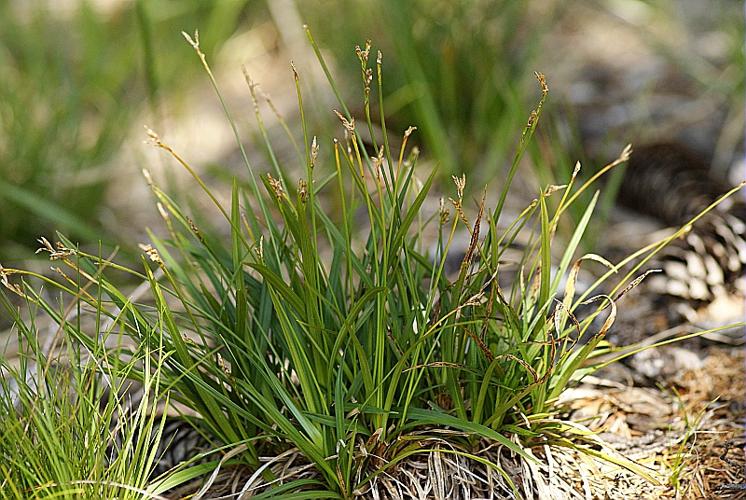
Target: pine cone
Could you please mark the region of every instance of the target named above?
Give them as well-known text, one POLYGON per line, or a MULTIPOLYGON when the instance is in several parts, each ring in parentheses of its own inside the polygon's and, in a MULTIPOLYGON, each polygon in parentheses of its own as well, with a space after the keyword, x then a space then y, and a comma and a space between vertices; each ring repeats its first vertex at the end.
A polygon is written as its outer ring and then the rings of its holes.
MULTIPOLYGON (((653 292, 694 301, 710 301, 731 290, 746 267, 746 202, 736 194, 698 220, 683 238, 673 241, 648 266, 662 269, 664 273, 650 278, 647 285, 653 292)), ((619 202, 629 208, 657 218, 668 225, 677 227, 685 224, 731 188, 728 184, 711 176, 705 160, 682 145, 669 143, 639 147, 631 157, 619 195, 619 202)))

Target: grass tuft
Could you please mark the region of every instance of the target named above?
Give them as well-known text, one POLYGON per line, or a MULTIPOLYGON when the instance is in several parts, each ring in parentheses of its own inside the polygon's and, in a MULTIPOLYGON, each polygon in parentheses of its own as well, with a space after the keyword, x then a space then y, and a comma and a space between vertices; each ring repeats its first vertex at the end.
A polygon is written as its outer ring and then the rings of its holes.
MULTIPOLYGON (((0 498, 63 498, 67 499, 128 498, 161 498, 161 482, 153 479, 159 458, 157 454, 164 422, 159 408, 169 401, 159 380, 159 367, 151 365, 152 354, 145 349, 130 354, 127 362, 118 364, 118 358, 103 350, 104 344, 98 345, 96 351, 88 351, 66 334, 69 327, 80 334, 85 328, 72 310, 65 311, 59 330, 53 325, 51 335, 36 327, 35 319, 24 320, 3 294, 2 305, 14 320, 19 347, 16 357, 0 357, 0 420, 4 423, 0 438, 0 498), (142 376, 139 400, 131 400, 132 382, 126 378, 136 371, 142 376), (39 342, 47 336, 44 346, 39 342)), ((28 288, 26 292, 31 301, 39 301, 42 297, 28 288)), ((38 312, 32 307, 31 314, 38 312)))
MULTIPOLYGON (((611 350, 604 338, 616 319, 618 301, 633 274, 610 286, 601 286, 619 267, 594 254, 578 255, 578 249, 598 202, 598 191, 578 210, 581 215, 566 243, 555 238, 558 226, 598 177, 577 185, 575 170, 564 186, 545 186, 514 220, 507 221, 504 206, 514 177, 539 120, 549 88, 538 73, 540 97, 519 137, 511 169, 499 186, 488 186, 474 206, 465 196, 467 175, 454 176, 455 193, 432 214, 425 208, 437 171, 421 177, 417 151, 406 147, 414 128, 406 130, 396 152, 387 137, 370 157, 346 105, 339 102, 339 138, 313 138, 305 121, 299 73, 294 70, 303 136, 301 179, 291 179, 288 166, 279 165, 257 106, 258 121, 274 172, 261 175, 246 161, 248 179, 233 179, 229 206, 224 206, 192 166, 155 133, 148 131, 153 143, 189 172, 212 203, 221 227, 199 227, 191 215, 147 176, 168 231, 143 245, 142 272, 127 268, 81 250, 61 235, 56 246, 44 243, 51 258, 68 268, 57 281, 17 269, 0 269, 5 286, 42 309, 84 350, 106 358, 115 378, 133 378, 169 389, 169 397, 198 413, 203 430, 229 451, 218 465, 242 464, 250 468, 252 493, 303 498, 350 498, 368 491, 413 456, 439 452, 439 432, 451 431, 452 452, 493 468, 504 487, 520 497, 520 488, 499 460, 478 455, 487 441, 529 465, 537 463, 533 449, 550 445, 571 447, 655 480, 644 468, 612 451, 580 425, 562 420, 558 399, 567 388, 598 367, 593 359, 611 350), (25 281, 41 280, 80 311, 94 310, 95 322, 106 321, 135 348, 111 350, 79 320, 71 322, 25 281), (608 275, 588 289, 578 290, 577 275, 588 260, 608 266, 608 275), (110 277, 121 271, 147 284, 147 297, 133 297, 121 291, 110 277), (469 243, 453 275, 445 267, 459 230, 469 234, 469 243), (518 259, 508 256, 520 236, 526 242, 518 259), (299 462, 288 475, 277 464, 299 462)), ((370 69, 370 46, 358 50, 366 109, 376 98, 381 106, 381 56, 370 69)), ((185 36, 199 57, 221 102, 220 90, 196 36, 185 36)), ((153 456, 143 457, 137 478, 114 475, 107 485, 133 479, 140 489, 153 456)), ((604 171, 627 161, 628 147, 604 171)), ((660 250, 660 245, 642 250, 646 256, 660 250)), ((370 112, 362 126, 373 129, 370 112)))

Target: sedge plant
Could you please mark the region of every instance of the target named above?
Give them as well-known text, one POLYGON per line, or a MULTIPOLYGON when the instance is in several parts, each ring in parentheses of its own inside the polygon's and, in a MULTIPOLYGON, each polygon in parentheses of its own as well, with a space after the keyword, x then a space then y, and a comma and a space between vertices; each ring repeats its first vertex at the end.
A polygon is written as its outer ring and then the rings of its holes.
MULTIPOLYGON (((163 386, 171 389, 170 397, 199 414, 201 428, 229 451, 230 462, 246 465, 252 473, 242 492, 291 498, 349 498, 369 491, 380 476, 394 474, 397 465, 434 451, 427 440, 442 430, 452 430, 453 451, 487 466, 507 491, 520 497, 519 486, 494 456, 479 455, 485 442, 525 461, 537 461, 531 448, 549 445, 566 446, 616 463, 654 480, 641 466, 607 450, 580 426, 563 420, 557 402, 564 390, 594 369, 593 358, 610 350, 604 338, 615 319, 617 300, 640 280, 595 254, 575 255, 599 199, 593 193, 568 241, 559 242, 555 235, 559 223, 592 187, 598 175, 577 186, 577 167, 565 185, 543 187, 516 219, 506 220, 504 205, 549 93, 543 75, 537 74, 541 96, 522 132, 507 176, 496 186, 488 186, 474 207, 465 196, 466 176, 454 177, 454 195, 429 212, 426 203, 437 172, 421 177, 417 149, 406 147, 415 128, 405 130, 399 149, 391 149, 384 113, 378 126, 386 133, 369 156, 345 102, 339 102, 340 137, 323 141, 311 135, 305 123, 299 73, 294 71, 303 140, 299 156, 304 176, 294 181, 276 158, 257 102, 257 118, 270 164, 260 169, 246 161, 246 175, 232 182, 229 205, 224 206, 193 167, 152 130, 150 140, 193 176, 225 230, 194 222, 198 217, 182 208, 146 173, 168 233, 150 235, 151 242, 143 245, 143 270, 129 269, 81 250, 63 236, 45 249, 76 276, 46 282, 101 317, 115 319, 120 332, 150 354, 163 386), (111 272, 125 272, 149 286, 149 296, 134 301, 109 278, 111 272), (460 227, 471 239, 456 275, 447 274, 445 263, 460 227), (576 291, 579 268, 587 263, 607 268, 606 276, 587 289, 576 291), (511 263, 507 251, 521 235, 528 235, 521 257, 511 263)), ((382 53, 372 58, 369 44, 357 51, 363 74, 364 107, 382 106, 382 53)), ((100 340, 67 322, 64 329, 89 351, 100 349, 100 340)), ((219 88, 196 36, 185 36, 196 52, 222 103, 219 88)), ((15 280, 30 273, 16 269, 2 269, 5 285, 27 295, 15 280)), ((129 376, 143 380, 151 371, 145 365, 133 368, 129 376)), ((337 95, 334 81, 309 32, 309 38, 337 95)), ((602 172, 624 163, 630 153, 629 147, 602 172)), ((634 255, 648 260, 664 243, 634 255)), ((256 97, 254 84, 247 78, 250 96, 256 97)), ((51 309, 39 295, 35 298, 47 311, 51 309)), ((128 357, 126 350, 111 355, 128 357)))

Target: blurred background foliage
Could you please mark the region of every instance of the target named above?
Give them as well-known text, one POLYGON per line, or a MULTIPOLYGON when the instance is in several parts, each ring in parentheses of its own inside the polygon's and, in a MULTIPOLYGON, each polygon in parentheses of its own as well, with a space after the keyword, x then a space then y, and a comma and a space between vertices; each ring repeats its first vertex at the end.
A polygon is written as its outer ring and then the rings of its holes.
MULTIPOLYGON (((384 53, 384 110, 394 136, 413 124, 419 129, 413 139, 446 180, 453 174, 468 173, 470 188, 477 189, 507 170, 518 136, 540 92, 532 74, 538 69, 547 75, 551 92, 550 103, 529 152, 532 176, 542 184, 565 182, 577 159, 610 160, 625 143, 655 134, 660 121, 671 122, 667 113, 705 98, 716 104, 709 110, 715 130, 703 139, 722 166, 733 163, 740 150, 744 85, 743 24, 740 3, 720 0, 710 9, 695 1, 663 1, 455 0, 303 0, 106 0, 28 1, 0 0, 0 263, 28 257, 37 237, 59 230, 82 242, 124 242, 115 225, 101 223, 109 207, 107 193, 121 188, 112 172, 125 169, 135 177, 142 166, 123 161, 122 150, 143 141, 131 132, 145 123, 159 125, 179 98, 201 99, 203 94, 194 94, 195 82, 205 82, 200 65, 179 32, 200 29, 202 49, 211 59, 233 40, 240 52, 252 27, 274 30, 279 44, 288 45, 304 21, 309 24, 349 103, 361 103, 360 67, 354 57, 354 46, 369 40, 384 53), (638 57, 640 45, 655 56, 652 63, 630 64, 617 55, 626 50, 638 57), (598 61, 598 49, 607 50, 611 63, 598 61), (665 100, 683 86, 682 100, 665 100), (618 106, 623 101, 627 115, 619 120, 618 106), (587 152, 591 142, 606 145, 587 152)), ((236 114, 250 119, 248 90, 238 85, 236 114)), ((608 211, 613 199, 613 185, 601 208, 608 211)), ((214 159, 213 166, 232 163, 231 156, 214 159)), ((132 205, 145 202, 133 193, 132 205)), ((272 71, 288 73, 286 64, 272 71)), ((326 103, 315 110, 328 114, 326 103)), ((692 134, 691 127, 673 133, 692 134)), ((251 150, 253 136, 244 136, 251 150)))
MULTIPOLYGON (((384 53, 385 110, 388 118, 400 130, 415 124, 421 132, 429 153, 437 159, 446 178, 463 171, 482 173, 475 180, 482 183, 494 173, 494 165, 499 164, 515 144, 516 135, 525 124, 530 109, 535 103, 540 91, 534 77, 544 34, 558 21, 563 12, 562 1, 518 2, 510 0, 415 0, 402 2, 397 0, 362 0, 355 3, 355 9, 334 30, 319 30, 317 37, 340 61, 345 61, 350 48, 369 39, 384 53)), ((311 0, 301 5, 311 26, 324 27, 323 22, 341 11, 341 2, 311 0)), ((355 75, 350 71, 343 71, 341 75, 355 75)), ((360 84, 348 86, 357 90, 360 84)))
MULTIPOLYGON (((163 92, 176 93, 199 69, 195 64, 185 64, 184 58, 192 56, 179 32, 197 26, 203 28, 202 45, 209 54, 232 36, 237 26, 247 22, 247 0, 225 0, 217 2, 198 0, 137 0, 106 8, 106 2, 71 1, 67 2, 1 0, 0 5, 0 204, 0 257, 11 258, 23 256, 40 235, 59 230, 87 242, 113 241, 98 222, 99 210, 112 177, 111 160, 128 135, 131 122, 145 113, 158 115, 163 92)), ((254 20, 263 14, 252 12, 254 20)))

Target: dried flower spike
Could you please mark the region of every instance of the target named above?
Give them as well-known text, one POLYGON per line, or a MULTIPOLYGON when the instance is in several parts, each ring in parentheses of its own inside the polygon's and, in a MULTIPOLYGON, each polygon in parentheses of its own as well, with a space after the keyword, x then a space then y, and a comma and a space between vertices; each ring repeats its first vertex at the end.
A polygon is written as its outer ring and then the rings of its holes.
POLYGON ((318 145, 316 136, 314 136, 312 140, 311 149, 311 161, 310 165, 312 169, 315 165, 318 155, 319 151, 319 147, 318 145))
POLYGON ((37 240, 43 246, 35 251, 36 254, 45 251, 50 254, 50 260, 56 260, 63 259, 75 253, 75 250, 65 247, 61 242, 57 242, 54 247, 44 236, 37 240))
POLYGON ((447 224, 450 218, 450 212, 445 204, 445 200, 441 197, 439 200, 439 212, 440 224, 443 225, 447 224))
POLYGON ((157 250, 149 244, 138 244, 139 248, 144 251, 150 260, 160 265, 163 265, 163 262, 157 250))
POLYGON ((270 174, 268 174, 268 181, 273 192, 277 199, 283 198, 284 194, 284 190, 282 184, 280 180, 276 179, 270 174))
POLYGON ((355 120, 356 119, 352 118, 348 121, 338 110, 332 110, 337 116, 342 123, 345 129, 351 134, 353 134, 355 130, 355 120))
POLYGON ((307 182, 303 179, 299 179, 298 184, 298 194, 300 199, 302 203, 306 203, 309 197, 308 188, 307 182))
POLYGON ((191 230, 198 239, 202 242, 204 242, 204 238, 199 229, 191 218, 187 216, 186 219, 189 226, 191 230))
POLYGON ((466 177, 464 173, 461 177, 452 176, 452 179, 457 189, 458 200, 463 200, 463 194, 466 182, 466 177))
POLYGON ((359 45, 355 45, 355 51, 358 58, 362 63, 367 63, 371 47, 371 41, 367 39, 364 45, 366 49, 361 49, 359 45))
POLYGON ((540 85, 541 90, 544 95, 548 94, 549 91, 545 76, 544 74, 539 72, 534 73, 540 85))

